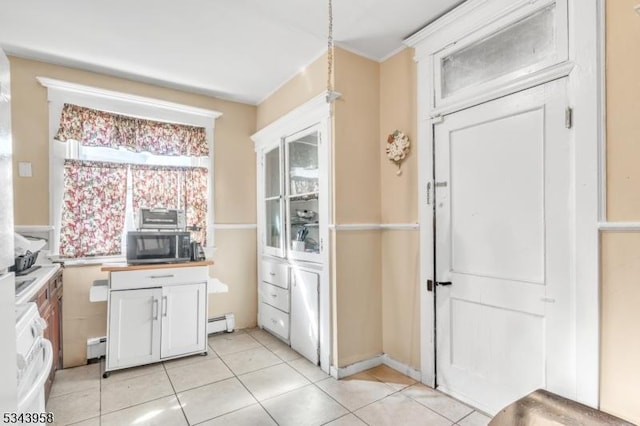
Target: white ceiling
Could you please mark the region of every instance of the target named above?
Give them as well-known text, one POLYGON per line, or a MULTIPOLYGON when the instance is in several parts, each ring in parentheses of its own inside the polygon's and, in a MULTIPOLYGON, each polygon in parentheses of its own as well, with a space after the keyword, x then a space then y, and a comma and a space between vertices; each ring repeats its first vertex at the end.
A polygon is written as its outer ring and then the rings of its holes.
MULTIPOLYGON (((0 13, 0 46, 9 54, 85 69, 253 104, 257 104, 327 49, 328 0, 120 0, 98 1, 76 0, 4 0, 0 13)), ((333 0, 334 34, 336 45, 375 60, 382 61, 401 49, 403 39, 464 0, 333 0)))

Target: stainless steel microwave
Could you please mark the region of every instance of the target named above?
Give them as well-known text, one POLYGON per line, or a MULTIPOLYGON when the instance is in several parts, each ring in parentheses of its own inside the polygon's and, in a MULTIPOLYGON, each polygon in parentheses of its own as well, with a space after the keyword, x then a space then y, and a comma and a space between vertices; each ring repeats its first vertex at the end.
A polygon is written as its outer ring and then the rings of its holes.
POLYGON ((156 232, 146 231, 127 232, 127 244, 126 253, 127 263, 132 264, 184 262, 190 261, 191 257, 191 244, 189 232, 177 231, 158 231, 156 232))

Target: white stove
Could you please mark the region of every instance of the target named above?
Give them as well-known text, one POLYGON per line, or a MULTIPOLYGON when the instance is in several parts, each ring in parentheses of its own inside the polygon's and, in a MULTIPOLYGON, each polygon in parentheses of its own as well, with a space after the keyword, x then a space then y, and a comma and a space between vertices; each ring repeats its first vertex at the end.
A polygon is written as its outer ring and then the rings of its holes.
POLYGON ((17 365, 18 413, 45 413, 45 405, 44 385, 49 375, 53 359, 51 342, 43 337, 43 331, 47 323, 40 317, 36 303, 16 304, 16 333, 17 365))

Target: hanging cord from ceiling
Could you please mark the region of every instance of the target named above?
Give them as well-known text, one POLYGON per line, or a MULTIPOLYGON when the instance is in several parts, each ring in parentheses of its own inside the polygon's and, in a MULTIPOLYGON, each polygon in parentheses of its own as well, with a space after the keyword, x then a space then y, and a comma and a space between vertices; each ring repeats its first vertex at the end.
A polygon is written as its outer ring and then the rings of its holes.
POLYGON ((327 94, 326 99, 327 103, 332 103, 337 98, 337 94, 334 90, 334 52, 333 29, 333 13, 332 0, 328 0, 328 26, 327 49, 327 94))

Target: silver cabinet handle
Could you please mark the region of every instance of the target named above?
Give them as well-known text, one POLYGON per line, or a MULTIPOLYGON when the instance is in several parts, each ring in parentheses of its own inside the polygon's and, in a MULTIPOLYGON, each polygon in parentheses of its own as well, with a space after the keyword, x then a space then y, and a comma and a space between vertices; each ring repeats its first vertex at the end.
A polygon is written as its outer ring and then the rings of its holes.
POLYGON ((277 274, 273 272, 269 272, 269 273, 271 276, 275 276, 277 274))
POLYGON ((163 312, 162 316, 165 317, 167 317, 167 312, 168 298, 167 296, 163 296, 163 312))
POLYGON ((279 322, 278 321, 272 318, 271 320, 274 325, 275 325, 279 322))
POLYGON ((176 275, 172 274, 168 274, 164 275, 151 275, 150 278, 153 279, 170 278, 172 278, 176 275))
POLYGON ((272 298, 277 298, 277 294, 273 293, 271 294, 270 294, 272 298))
POLYGON ((153 320, 158 320, 158 299, 155 299, 154 297, 153 304, 153 320))

